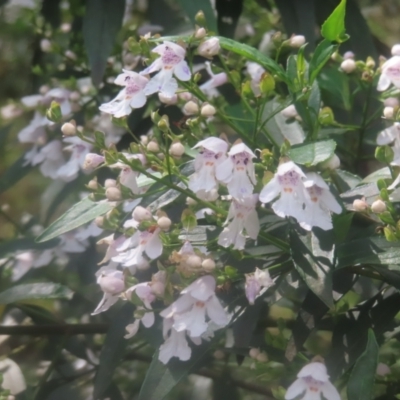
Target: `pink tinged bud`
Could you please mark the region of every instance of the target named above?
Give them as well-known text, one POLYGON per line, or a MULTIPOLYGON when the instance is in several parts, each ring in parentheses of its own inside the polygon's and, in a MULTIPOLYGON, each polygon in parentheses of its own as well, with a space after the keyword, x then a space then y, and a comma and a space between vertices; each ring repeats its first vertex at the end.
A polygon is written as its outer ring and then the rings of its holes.
POLYGON ((390 98, 385 99, 383 103, 384 103, 384 106, 393 107, 395 107, 399 105, 399 102, 397 98, 393 97, 388 97, 390 98))
POLYGON ((211 117, 215 115, 216 111, 216 110, 213 106, 209 104, 205 104, 201 109, 201 115, 205 117, 211 117))
POLYGON ((257 358, 260 353, 260 350, 257 348, 251 348, 249 352, 249 356, 254 359, 258 359, 257 358))
POLYGON ((191 100, 193 97, 191 93, 187 92, 183 92, 179 94, 179 98, 182 100, 187 101, 191 100))
POLYGON ((76 134, 76 127, 73 123, 69 122, 62 124, 61 130, 63 134, 63 135, 68 136, 75 136, 76 134))
POLYGON ((116 180, 112 179, 106 179, 104 185, 105 189, 106 188, 116 187, 117 185, 117 184, 116 180))
POLYGON ((76 54, 70 50, 68 50, 64 53, 66 57, 72 60, 76 60, 77 58, 76 54))
POLYGON ((171 227, 172 221, 167 217, 163 216, 158 219, 157 223, 160 228, 161 229, 167 231, 171 227))
POLYGON ((353 59, 355 58, 355 54, 351 51, 348 51, 344 53, 343 57, 345 60, 348 59, 353 59))
POLYGON ((376 374, 380 376, 385 376, 391 374, 391 370, 389 366, 388 365, 383 363, 379 363, 376 370, 376 374))
POLYGON ((111 201, 118 201, 122 199, 122 194, 120 190, 116 187, 110 187, 106 189, 105 194, 108 200, 111 201))
POLYGON ((125 284, 123 278, 122 280, 122 275, 118 274, 118 276, 114 276, 111 274, 109 275, 101 275, 98 279, 97 281, 101 288, 103 292, 108 294, 115 295, 119 294, 125 290, 125 284))
POLYGON ((194 101, 190 101, 186 103, 183 109, 186 114, 191 115, 197 114, 199 111, 199 106, 194 101))
POLYGON ((215 268, 215 261, 209 258, 204 260, 203 259, 202 265, 201 265, 203 269, 207 272, 212 272, 215 268))
POLYGON ((148 143, 146 148, 147 148, 148 151, 155 153, 159 152, 160 149, 158 143, 155 141, 153 140, 148 143))
POLYGON ((394 108, 392 107, 385 107, 383 111, 384 118, 391 119, 393 118, 394 114, 394 108))
POLYGON ((202 56, 207 58, 211 58, 216 55, 219 54, 221 48, 220 47, 219 39, 215 37, 214 37, 205 41, 199 45, 198 50, 198 54, 202 56))
POLYGON ((359 199, 357 199, 353 201, 353 207, 355 211, 362 212, 368 209, 369 208, 368 204, 365 200, 359 199))
POLYGON ((349 58, 349 59, 344 60, 341 64, 340 67, 345 73, 351 73, 356 70, 357 67, 355 62, 354 60, 349 58))
POLYGON ((88 188, 92 190, 97 190, 98 188, 98 184, 97 180, 93 179, 91 180, 90 180, 88 184, 88 188))
POLYGON ((100 228, 102 228, 104 224, 104 217, 100 216, 96 217, 94 221, 95 225, 99 227, 100 228))
POLYGON ((85 158, 84 165, 83 163, 83 168, 85 171, 92 170, 101 164, 104 163, 105 159, 104 156, 99 155, 94 153, 88 153, 85 158))
POLYGON ((63 33, 67 33, 70 32, 71 28, 71 24, 67 23, 63 23, 60 27, 60 29, 63 33))
POLYGON ((328 169, 332 170, 337 169, 340 167, 340 161, 339 157, 335 154, 333 154, 330 158, 322 163, 321 162, 321 167, 324 169, 328 169))
POLYGON ((137 221, 140 222, 148 220, 150 220, 153 218, 151 212, 147 209, 141 206, 137 206, 133 211, 132 213, 132 217, 137 221))
POLYGON ((266 353, 264 352, 260 352, 260 353, 256 358, 257 361, 260 362, 266 362, 268 361, 268 357, 266 353))
POLYGON ((290 118, 294 118, 298 116, 297 110, 296 109, 294 105, 290 105, 281 111, 281 113, 284 117, 289 119, 290 118))
POLYGON ((42 39, 40 42, 40 47, 43 52, 50 52, 52 49, 52 43, 47 39, 42 39))
POLYGON ((292 36, 289 40, 289 43, 291 47, 295 48, 299 48, 305 44, 305 37, 302 35, 294 35, 296 36, 292 36))
POLYGON ((185 261, 188 267, 191 268, 200 268, 202 265, 202 259, 198 256, 194 254, 193 255, 189 255, 185 261))
POLYGON ((391 54, 394 56, 400 56, 400 44, 396 44, 392 47, 391 52, 391 54))
POLYGON ((387 208, 385 202, 379 199, 375 201, 374 201, 371 206, 371 211, 374 213, 379 214, 385 212, 387 208))
POLYGON ((164 295, 165 289, 165 284, 161 282, 153 282, 155 283, 151 283, 151 289, 154 295, 158 297, 162 297, 164 295))
POLYGON ((81 96, 79 92, 76 91, 72 92, 69 96, 69 100, 73 101, 77 101, 79 100, 81 96))
POLYGON ((203 39, 206 35, 207 34, 205 28, 202 27, 198 29, 197 30, 195 33, 195 38, 198 39, 203 39))
POLYGON ((173 105, 177 104, 178 100, 178 96, 175 94, 171 97, 169 97, 164 94, 160 92, 159 91, 158 95, 160 102, 165 104, 168 105, 173 105))
POLYGON ((180 157, 184 154, 185 150, 184 146, 179 142, 175 142, 170 146, 169 153, 171 156, 179 158, 180 157))

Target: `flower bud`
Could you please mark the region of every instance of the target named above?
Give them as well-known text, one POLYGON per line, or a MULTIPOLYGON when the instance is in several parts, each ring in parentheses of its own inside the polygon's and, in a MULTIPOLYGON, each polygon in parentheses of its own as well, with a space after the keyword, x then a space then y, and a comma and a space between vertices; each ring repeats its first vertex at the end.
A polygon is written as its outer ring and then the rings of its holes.
POLYGON ((294 105, 292 104, 281 111, 282 116, 289 119, 290 118, 294 118, 298 116, 297 110, 296 109, 294 105))
POLYGON ((383 106, 394 107, 399 106, 399 100, 397 98, 393 97, 388 97, 390 98, 385 99, 383 103, 385 105, 383 106))
POLYGON ((147 209, 141 206, 137 206, 133 211, 132 213, 132 217, 137 221, 140 222, 148 220, 151 220, 153 217, 151 212, 147 209))
POLYGON ((116 187, 117 185, 117 183, 115 179, 106 179, 104 185, 105 188, 116 187))
POLYGON ((318 117, 319 122, 323 125, 329 125, 333 124, 335 120, 333 112, 331 108, 329 107, 323 107, 320 111, 318 117))
POLYGON ((357 66, 355 61, 354 60, 349 58, 349 59, 344 60, 341 64, 340 67, 342 70, 343 71, 348 74, 351 73, 356 70, 357 66))
POLYGON ((366 66, 371 69, 375 67, 376 64, 373 58, 372 57, 368 57, 366 61, 366 66))
POLYGON ((385 237, 388 242, 393 242, 397 241, 396 235, 394 233, 391 227, 390 226, 386 226, 385 228, 384 226, 384 233, 385 237))
POLYGON ((400 44, 395 44, 391 49, 391 54, 394 56, 400 56, 400 44))
POLYGON ((76 54, 70 50, 66 50, 68 51, 65 51, 64 55, 69 59, 72 60, 76 60, 77 58, 76 54))
POLYGON ((162 216, 157 220, 157 224, 161 229, 165 231, 169 230, 170 226, 171 226, 172 222, 168 217, 162 216))
POLYGON ((98 277, 97 282, 100 286, 103 292, 108 294, 115 295, 119 294, 125 290, 125 285, 122 273, 117 273, 121 271, 112 271, 115 273, 107 274, 103 274, 98 277))
POLYGON ((206 26, 206 19, 203 11, 199 10, 195 16, 195 21, 198 25, 202 26, 206 26))
MULTIPOLYGON (((389 366, 388 365, 383 363, 379 363, 376 370, 376 374, 380 376, 385 376, 391 374, 391 370, 389 366)), ((399 50, 399 56, 400 54, 400 49, 399 50)), ((400 47, 400 45, 396 45, 398 46, 400 47)))
POLYGON ((260 350, 257 348, 251 348, 249 352, 249 356, 254 359, 256 359, 259 354, 260 354, 260 350))
POLYGON ((225 359, 225 352, 221 350, 217 350, 213 353, 213 357, 217 360, 221 360, 225 359))
POLYGON ((88 171, 92 170, 98 166, 105 161, 105 157, 97 154, 95 153, 88 153, 87 155, 86 153, 85 160, 83 166, 83 170, 88 171))
POLYGON ((394 114, 394 108, 392 107, 385 107, 383 111, 384 118, 391 119, 393 118, 394 114))
POLYGON ((259 88, 262 94, 268 94, 275 89, 275 80, 272 75, 267 72, 264 72, 261 77, 259 84, 259 88))
POLYGON ((379 200, 374 201, 371 206, 371 211, 374 213, 379 214, 385 212, 387 209, 385 202, 381 201, 383 200, 377 199, 379 200))
POLYGON ((185 261, 187 266, 190 268, 195 269, 200 268, 202 265, 202 260, 199 256, 195 254, 192 254, 188 256, 185 261))
POLYGON ((74 101, 74 102, 79 100, 81 96, 79 92, 75 91, 71 92, 69 96, 69 100, 74 101))
POLYGON ((155 153, 159 152, 160 150, 158 143, 154 140, 151 140, 147 145, 146 147, 148 151, 155 153))
POLYGON ((103 216, 100 216, 96 217, 94 221, 95 225, 99 227, 100 228, 102 228, 104 224, 104 218, 103 216))
POLYGON ((294 48, 299 48, 305 44, 305 37, 302 35, 294 35, 296 36, 292 36, 289 40, 289 45, 294 48))
POLYGON ((202 106, 201 111, 201 115, 205 117, 211 117, 215 115, 216 111, 215 107, 209 104, 206 104, 202 106))
POLYGON ((393 160, 394 156, 394 152, 391 146, 386 145, 384 146, 378 146, 375 151, 375 157, 379 162, 390 164, 393 160))
POLYGON ((188 101, 192 99, 193 97, 191 93, 189 92, 181 92, 183 93, 179 93, 179 98, 184 101, 188 101))
POLYGON ((159 121, 158 121, 157 125, 160 130, 164 132, 168 131, 169 127, 169 119, 167 115, 163 115, 159 121))
POLYGON ((335 154, 333 154, 329 159, 321 163, 320 165, 322 169, 327 169, 331 170, 338 169, 340 166, 340 161, 339 157, 335 154))
POLYGON ((338 62, 341 62, 342 61, 342 57, 340 55, 338 51, 335 51, 331 56, 331 60, 338 62))
POLYGON ((362 212, 368 209, 369 208, 368 204, 365 200, 361 199, 357 199, 353 201, 353 207, 355 211, 362 212))
POLYGON ((62 25, 61 23, 60 29, 63 33, 67 33, 70 32, 71 28, 71 24, 69 23, 63 23, 62 25))
POLYGON ((55 122, 60 122, 61 118, 62 118, 62 114, 61 110, 60 105, 58 102, 54 101, 52 101, 49 109, 47 109, 46 114, 46 116, 50 121, 55 122))
POLYGON ((195 33, 195 38, 198 39, 202 39, 206 36, 207 32, 206 32, 205 28, 201 27, 197 29, 195 33))
POLYGON ((98 188, 98 184, 97 180, 93 179, 89 181, 88 185, 87 185, 89 189, 93 190, 97 190, 98 188))
POLYGON ((46 39, 42 39, 40 42, 40 47, 43 52, 50 52, 52 49, 52 44, 50 40, 46 39))
POLYGON ((211 58, 216 55, 219 54, 221 48, 220 47, 219 39, 217 37, 213 37, 211 38, 206 40, 198 46, 198 54, 206 58, 211 58))
POLYGON ((203 260, 201 265, 203 269, 207 272, 212 272, 215 268, 215 261, 209 258, 208 258, 204 260, 203 260))
POLYGON ((178 100, 178 96, 175 94, 171 97, 169 97, 160 92, 158 95, 160 102, 167 105, 174 105, 176 104, 178 100))
POLYGON ((176 142, 172 144, 169 149, 169 154, 174 157, 179 158, 184 154, 185 150, 184 146, 180 142, 176 142))
POLYGON ((64 136, 75 136, 76 134, 76 127, 73 123, 69 122, 62 124, 61 130, 64 136))
POLYGON ((198 204, 197 203, 197 201, 190 197, 187 197, 186 200, 186 204, 189 206, 198 204))
POLYGON ((119 201, 122 199, 122 195, 121 190, 116 187, 110 187, 106 189, 105 194, 108 200, 111 201, 119 201))
POLYGON ((183 109, 184 112, 188 115, 193 115, 198 113, 199 112, 199 108, 197 104, 193 101, 188 101, 185 105, 183 109))
POLYGON ((256 358, 257 361, 262 362, 266 362, 268 361, 268 357, 266 353, 264 352, 260 352, 256 358))
POLYGON ((344 53, 343 57, 345 60, 348 59, 353 59, 355 58, 355 54, 351 51, 348 51, 344 53))

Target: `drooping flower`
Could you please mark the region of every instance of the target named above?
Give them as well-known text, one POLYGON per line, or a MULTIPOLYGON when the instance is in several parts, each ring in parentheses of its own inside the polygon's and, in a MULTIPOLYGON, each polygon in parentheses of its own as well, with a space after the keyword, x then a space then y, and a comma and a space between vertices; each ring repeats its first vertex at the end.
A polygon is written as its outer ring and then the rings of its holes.
POLYGON ((251 238, 256 240, 260 229, 259 219, 255 207, 258 201, 258 195, 254 194, 240 200, 233 198, 230 207, 227 219, 225 223, 226 226, 219 236, 218 244, 224 247, 228 247, 232 244, 235 249, 243 250, 245 246, 246 237, 244 231, 251 238))
POLYGON ((304 183, 311 201, 306 203, 304 212, 305 220, 301 221, 299 220, 301 226, 307 230, 311 230, 314 226, 319 227, 324 230, 329 230, 333 228, 331 218, 330 211, 339 214, 342 212, 342 208, 330 191, 329 187, 321 176, 316 173, 308 173, 306 176, 306 180, 304 183))
POLYGON ((377 89, 379 91, 384 91, 390 86, 391 82, 395 87, 400 88, 400 56, 396 55, 387 60, 382 66, 381 69, 381 75, 378 82, 377 89))
POLYGON ((199 197, 203 199, 208 199, 212 191, 218 189, 218 183, 215 176, 217 166, 226 159, 226 153, 228 145, 224 140, 214 137, 210 137, 199 142, 194 148, 199 148, 199 154, 196 156, 194 165, 195 173, 189 179, 189 188, 199 197))
POLYGON ((395 141, 400 141, 400 123, 396 122, 391 126, 380 132, 377 137, 377 143, 379 146, 383 146, 391 143, 395 141))
POLYGON ((228 153, 228 158, 216 167, 216 179, 226 184, 230 195, 237 199, 241 199, 252 195, 253 191, 253 186, 256 182, 254 167, 252 159, 256 157, 249 147, 242 143, 238 143, 232 147, 228 153))
POLYGON ((30 251, 18 252, 15 256, 15 262, 11 269, 12 275, 11 277, 12 281, 16 281, 23 277, 30 269, 35 268, 39 268, 48 265, 54 257, 54 253, 52 249, 48 249, 40 252, 29 250, 30 251))
POLYGON ((160 229, 149 228, 148 230, 142 231, 136 231, 131 237, 127 239, 116 250, 120 253, 112 258, 112 261, 121 263, 123 267, 129 267, 131 272, 135 273, 137 268, 140 269, 145 269, 149 267, 149 262, 145 255, 152 260, 157 258, 162 254, 163 246, 159 235, 160 233, 160 229))
POLYGON ((159 71, 156 75, 152 77, 145 87, 144 92, 146 95, 150 95, 159 91, 163 95, 170 98, 174 96, 179 85, 173 75, 175 75, 180 81, 188 81, 191 77, 191 73, 187 63, 184 59, 187 51, 182 47, 170 41, 165 41, 156 47, 151 51, 160 55, 150 66, 141 72, 141 74, 150 74, 154 72, 159 71))
POLYGON ((297 376, 298 378, 288 389, 285 395, 286 400, 300 399, 307 400, 321 400, 321 393, 326 400, 340 400, 340 396, 336 388, 332 384, 329 379, 325 365, 319 362, 312 362, 301 369, 297 376))
POLYGON ((265 70, 262 66, 257 63, 253 62, 247 62, 246 65, 247 72, 251 78, 251 88, 255 96, 259 96, 261 95, 260 84, 262 77, 265 72, 265 70))
POLYGON ((289 161, 279 166, 275 175, 262 190, 259 197, 260 201, 264 203, 268 203, 279 196, 281 197, 272 204, 272 208, 276 214, 282 218, 287 216, 291 216, 295 218, 299 221, 305 221, 306 219, 304 208, 310 202, 310 198, 303 181, 306 177, 305 175, 299 167, 291 161, 289 161))
POLYGON ((114 115, 115 118, 119 118, 128 115, 132 112, 132 109, 144 107, 147 99, 144 90, 145 87, 149 81, 147 78, 133 71, 123 70, 124 72, 118 75, 114 82, 116 84, 124 87, 112 101, 103 104, 98 108, 103 112, 114 115))
POLYGON ((219 92, 216 88, 223 85, 223 84, 227 83, 228 80, 227 75, 225 72, 217 73, 219 74, 214 74, 211 68, 211 63, 209 62, 205 62, 205 66, 206 70, 210 76, 211 78, 207 81, 198 87, 204 93, 205 93, 208 98, 212 98, 217 97, 219 96, 219 92))
POLYGON ((255 299, 266 291, 270 286, 274 285, 274 281, 270 277, 268 270, 261 270, 258 268, 256 268, 255 272, 251 274, 246 274, 245 293, 250 305, 254 305, 255 299))
POLYGON ((97 281, 100 287, 103 292, 103 296, 100 302, 96 308, 93 312, 92 315, 98 314, 107 310, 114 304, 118 301, 120 294, 125 290, 125 286, 123 272, 115 269, 108 266, 109 267, 103 267, 96 273, 97 281))

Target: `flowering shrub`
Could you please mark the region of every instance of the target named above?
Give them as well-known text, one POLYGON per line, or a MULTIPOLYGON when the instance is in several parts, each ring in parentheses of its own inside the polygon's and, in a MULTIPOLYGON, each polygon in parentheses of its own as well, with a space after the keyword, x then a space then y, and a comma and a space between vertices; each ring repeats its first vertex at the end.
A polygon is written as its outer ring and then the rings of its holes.
MULTIPOLYGON (((87 45, 90 71, 82 54, 68 50, 63 54, 74 78, 64 76, 45 83, 38 94, 23 97, 16 108, 33 116, 29 123, 18 131, 17 140, 27 148, 22 158, 6 172, 0 186, 3 192, 30 170, 37 168, 50 185, 43 195, 44 215, 23 220, 14 237, 0 244, 2 287, 0 303, 8 305, 2 319, 18 326, 0 332, 64 334, 62 341, 48 341, 55 353, 40 382, 10 392, 33 393, 33 399, 45 399, 54 387, 88 376, 95 383, 78 398, 123 398, 121 393, 139 393, 140 399, 163 399, 188 373, 201 374, 222 385, 226 397, 236 386, 277 399, 366 399, 400 396, 398 361, 400 221, 398 209, 400 142, 399 129, 400 45, 394 45, 390 60, 358 59, 353 53, 340 50, 348 38, 344 28, 346 0, 341 1, 321 27, 321 40, 313 51, 303 35, 265 34, 270 49, 266 52, 239 41, 216 35, 202 12, 192 14, 197 26, 187 34, 166 37, 145 32, 131 36, 129 29, 124 32, 123 62, 107 58, 114 42, 104 39, 104 50, 95 46, 93 36, 102 32, 90 13, 100 12, 109 25, 105 36, 114 34, 114 19, 91 1, 87 2, 83 33, 87 45), (106 338, 76 339, 71 334, 107 333, 106 338), (126 382, 122 369, 128 370, 137 387, 126 382), (135 361, 151 362, 145 372, 135 361), (50 269, 45 282, 38 269, 50 269), (55 299, 46 310, 47 299, 55 299)), ((59 44, 44 34, 41 51, 57 54, 59 44)))

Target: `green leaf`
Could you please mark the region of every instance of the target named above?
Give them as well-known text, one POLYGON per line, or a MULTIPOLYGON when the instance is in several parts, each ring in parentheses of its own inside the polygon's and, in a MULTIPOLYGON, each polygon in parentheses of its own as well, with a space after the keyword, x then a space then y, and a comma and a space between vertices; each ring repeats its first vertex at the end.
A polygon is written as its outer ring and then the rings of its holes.
POLYGON ((112 1, 106 0, 86 0, 86 11, 83 20, 83 37, 89 60, 92 80, 96 86, 101 83, 107 64, 107 59, 112 52, 116 37, 121 27, 125 8, 125 0, 116 0, 112 1))
POLYGON ((196 24, 195 17, 198 12, 201 11, 203 12, 206 20, 208 29, 214 32, 217 32, 217 23, 214 11, 211 5, 210 0, 195 0, 197 1, 189 0, 178 0, 178 2, 187 15, 190 19, 194 26, 196 24))
POLYGON ((108 331, 100 354, 99 367, 96 374, 94 384, 94 393, 93 398, 96 399, 100 398, 110 385, 114 372, 125 352, 127 346, 129 342, 123 337, 126 333, 126 326, 130 321, 132 323, 134 307, 131 303, 127 303, 119 310, 116 316, 111 323, 108 331))
POLYGON ((347 40, 348 36, 345 32, 345 26, 346 4, 346 0, 342 0, 325 22, 322 26, 321 31, 322 36, 326 39, 332 42, 336 42, 341 43, 347 40))
POLYGON ((297 271, 310 289, 329 307, 333 307, 332 280, 334 249, 333 239, 331 231, 325 231, 315 229, 305 235, 300 235, 296 232, 292 231, 290 234, 290 241, 291 253, 294 264, 297 271))
POLYGON ((310 76, 309 80, 311 84, 312 84, 319 74, 324 65, 328 62, 332 55, 336 50, 338 46, 337 45, 333 45, 327 40, 322 40, 317 47, 310 61, 309 68, 309 76, 310 76))
POLYGON ((17 238, 19 239, 8 240, 0 243, 0 259, 9 254, 14 253, 18 251, 25 250, 43 250, 55 247, 59 242, 57 239, 43 243, 38 243, 32 238, 17 238))
POLYGON ((174 358, 166 365, 162 363, 158 360, 159 353, 157 350, 154 355, 151 363, 147 371, 139 396, 139 400, 159 400, 164 399, 177 384, 203 362, 207 354, 203 345, 192 350, 192 354, 190 360, 186 362, 182 362, 174 358))
POLYGON ((350 173, 344 170, 336 169, 338 170, 333 171, 335 182, 338 187, 339 187, 341 192, 344 192, 355 188, 362 180, 359 176, 350 173))
POLYGON ((341 268, 354 265, 373 264, 382 265, 400 264, 400 242, 388 242, 384 237, 378 236, 370 237, 353 240, 341 244, 336 247, 336 255, 337 261, 336 268, 341 268))
POLYGON ((364 352, 357 360, 351 373, 347 388, 347 397, 352 400, 372 400, 374 396, 373 390, 376 370, 378 362, 379 345, 376 340, 373 330, 369 328, 368 333, 368 341, 367 346, 364 352))
POLYGON ((104 214, 113 208, 113 206, 107 202, 97 203, 92 201, 88 198, 86 198, 73 206, 65 213, 41 233, 36 239, 37 242, 44 242, 59 236, 95 219, 95 218, 104 214))
POLYGON ((0 304, 8 304, 27 300, 36 299, 71 299, 74 293, 68 288, 62 285, 54 283, 48 282, 50 283, 40 283, 24 284, 15 286, 8 289, 0 293, 0 304))
POLYGON ((14 185, 33 169, 31 165, 24 165, 25 161, 23 156, 20 158, 3 173, 0 179, 0 193, 4 192, 14 185))
POLYGON ((294 162, 303 165, 309 166, 313 166, 330 158, 334 153, 336 146, 336 142, 333 140, 326 140, 324 141, 295 145, 289 150, 288 155, 294 162))

